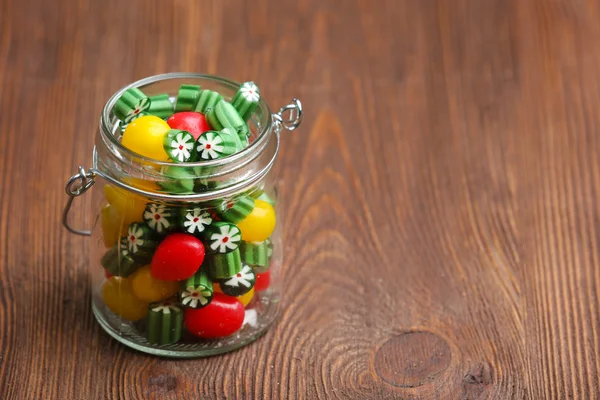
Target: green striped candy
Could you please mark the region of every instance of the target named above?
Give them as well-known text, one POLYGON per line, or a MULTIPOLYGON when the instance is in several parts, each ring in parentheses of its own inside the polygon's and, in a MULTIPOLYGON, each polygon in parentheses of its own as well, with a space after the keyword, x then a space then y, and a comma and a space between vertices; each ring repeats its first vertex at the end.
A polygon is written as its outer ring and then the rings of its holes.
POLYGON ((183 330, 183 311, 174 300, 167 300, 160 302, 149 304, 149 311, 148 315, 146 337, 151 344, 158 345, 172 344, 178 342, 181 338, 183 330))
POLYGON ((130 123, 139 118, 145 116, 150 115, 149 113, 145 112, 140 112, 139 114, 135 115, 135 117, 128 122, 127 123, 123 121, 120 122, 119 125, 120 132, 123 133, 129 125, 130 123))
POLYGON ((237 142, 229 133, 225 133, 214 131, 208 131, 201 134, 196 142, 195 151, 198 161, 204 161, 222 158, 235 153, 238 147, 237 142))
POLYGON ((222 254, 232 252, 237 250, 241 241, 241 233, 238 227, 232 223, 220 221, 214 221, 211 225, 207 226, 204 243, 207 253, 220 253, 222 254))
POLYGON ((214 108, 217 103, 223 100, 223 96, 217 92, 210 90, 205 89, 200 92, 195 105, 193 111, 198 112, 205 114, 209 112, 213 108, 214 108))
POLYGON ((245 82, 240 87, 232 99, 231 103, 244 121, 248 121, 251 117, 253 113, 260 101, 260 93, 259 89, 254 82, 245 82))
POLYGON ((118 244, 106 252, 101 259, 101 264, 112 276, 127 277, 137 270, 140 265, 133 260, 130 255, 127 247, 122 245, 119 253, 119 246, 118 244))
POLYGON ((189 308, 201 308, 207 306, 211 302, 213 295, 213 286, 212 281, 204 270, 202 268, 194 275, 183 282, 179 296, 180 301, 183 306, 189 308))
POLYGON ((242 194, 234 199, 224 200, 219 207, 218 211, 219 215, 223 220, 234 223, 242 222, 253 210, 255 205, 254 199, 246 194, 242 194))
POLYGON ((213 279, 222 279, 231 277, 241 271, 242 265, 239 249, 237 249, 229 253, 223 254, 207 254, 207 271, 209 276, 213 279))
POLYGON ((123 94, 115 104, 113 111, 116 117, 122 121, 129 123, 139 114, 149 108, 150 104, 149 98, 140 90, 136 88, 131 88, 126 91, 123 94))
POLYGON ((154 115, 160 118, 165 119, 171 116, 174 112, 174 106, 170 99, 168 94, 161 94, 149 97, 150 101, 150 105, 147 111, 149 114, 154 115))
POLYGON ((197 85, 189 85, 185 84, 180 86, 178 93, 176 102, 175 107, 175 112, 187 111, 191 111, 196 103, 198 96, 201 91, 201 87, 197 85))
POLYGON ((193 170, 187 167, 171 166, 163 168, 162 173, 171 179, 164 181, 158 181, 157 184, 167 192, 174 194, 188 194, 194 192, 195 180, 197 176, 193 170))
POLYGON ((273 253, 271 240, 269 239, 262 242, 242 242, 239 247, 241 256, 242 262, 253 267, 258 267, 263 270, 269 266, 270 259, 273 253))
POLYGON ((220 279, 219 280, 220 287, 224 294, 231 296, 240 296, 250 291, 254 287, 256 280, 256 276, 252 268, 247 265, 243 265, 240 271, 226 278, 220 279))
POLYGON ((235 144, 236 148, 236 152, 239 151, 243 150, 246 146, 246 145, 242 143, 242 142, 237 134, 236 130, 232 128, 223 128, 223 129, 219 131, 222 135, 225 135, 231 139, 235 144))
POLYGON ((195 208, 186 208, 181 211, 180 224, 181 231, 195 236, 199 238, 203 238, 207 227, 214 221, 210 213, 201 207, 195 208))
POLYGON ((163 146, 166 153, 167 153, 171 160, 177 163, 189 162, 194 161, 195 157, 194 146, 195 141, 193 136, 187 131, 175 129, 170 129, 164 137, 163 146))
POLYGON ((156 234, 150 227, 142 223, 135 222, 129 225, 127 235, 122 245, 126 244, 128 250, 130 255, 136 262, 144 264, 150 262, 154 251, 158 245, 158 242, 156 234))
POLYGON ((177 228, 177 224, 179 217, 177 208, 173 207, 169 207, 163 204, 157 203, 148 203, 143 214, 143 219, 147 226, 160 235, 164 235, 172 231, 177 228))
POLYGON ((242 142, 247 139, 250 133, 249 128, 245 121, 238 113, 232 104, 224 100, 222 100, 212 109, 206 114, 206 118, 212 128, 216 130, 220 130, 224 128, 234 128, 238 134, 238 136, 242 142))

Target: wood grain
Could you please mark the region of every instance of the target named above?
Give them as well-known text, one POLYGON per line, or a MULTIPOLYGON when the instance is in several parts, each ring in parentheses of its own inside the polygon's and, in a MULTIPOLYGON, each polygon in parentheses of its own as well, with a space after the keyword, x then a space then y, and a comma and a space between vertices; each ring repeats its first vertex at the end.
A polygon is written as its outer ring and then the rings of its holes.
MULTIPOLYGON (((600 3, 593 0, 298 0, 294 1, 114 0, 0 0, 0 399, 599 399, 600 305, 598 289, 600 282, 600 168, 598 163, 600 118, 600 3), (129 350, 103 334, 90 312, 86 241, 63 231, 58 220, 65 200, 63 185, 79 163, 89 164, 99 110, 111 93, 132 80, 166 71, 198 71, 258 82, 271 105, 278 108, 295 95, 305 103, 306 117, 301 130, 285 136, 278 167, 285 201, 286 291, 280 322, 258 342, 228 355, 192 361, 161 360, 129 350)), ((85 203, 74 217, 85 221, 85 203)))

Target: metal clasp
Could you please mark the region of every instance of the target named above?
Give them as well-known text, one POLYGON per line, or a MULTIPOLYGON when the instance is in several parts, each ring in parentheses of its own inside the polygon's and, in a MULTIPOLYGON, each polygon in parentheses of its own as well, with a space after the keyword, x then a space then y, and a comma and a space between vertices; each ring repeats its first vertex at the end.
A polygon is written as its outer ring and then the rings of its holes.
POLYGON ((290 131, 295 130, 301 123, 303 118, 303 114, 302 105, 299 99, 293 98, 291 103, 281 108, 277 114, 273 114, 272 116, 275 122, 278 132, 282 127, 290 131))
POLYGON ((87 230, 81 230, 71 227, 68 221, 68 215, 74 199, 83 194, 95 184, 95 179, 96 173, 91 169, 88 173, 81 165, 78 168, 79 173, 70 178, 65 187, 65 191, 69 197, 62 214, 62 224, 69 232, 84 236, 91 236, 91 231, 87 230))

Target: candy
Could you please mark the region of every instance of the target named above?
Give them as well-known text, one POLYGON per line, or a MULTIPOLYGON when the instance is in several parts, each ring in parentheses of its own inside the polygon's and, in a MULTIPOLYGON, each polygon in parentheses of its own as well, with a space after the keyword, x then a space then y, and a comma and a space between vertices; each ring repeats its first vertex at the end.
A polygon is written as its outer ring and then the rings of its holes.
POLYGON ((111 205, 107 204, 102 207, 100 215, 101 219, 102 236, 105 247, 109 248, 115 245, 119 239, 122 229, 121 227, 122 223, 122 218, 120 218, 115 209, 111 205))
POLYGON ((251 213, 254 208, 255 200, 251 197, 245 194, 242 194, 234 199, 224 200, 221 204, 218 210, 219 215, 223 220, 234 223, 237 223, 243 220, 251 213))
POLYGON ((197 155, 197 160, 202 161, 211 160, 225 157, 235 153, 238 148, 238 144, 239 138, 237 141, 228 133, 223 133, 215 131, 207 131, 200 136, 196 142, 195 147, 195 151, 197 155))
POLYGON ((240 271, 233 275, 224 279, 219 280, 220 287, 224 294, 231 296, 240 296, 245 294, 253 288, 256 280, 256 276, 251 267, 247 265, 243 265, 242 269, 240 271))
POLYGON ((147 111, 148 113, 156 116, 162 119, 167 118, 172 115, 174 111, 174 107, 172 102, 171 102, 168 94, 160 94, 153 96, 149 97, 150 101, 150 106, 147 111))
POLYGON ((131 122, 124 131, 121 141, 122 145, 134 152, 146 157, 160 161, 167 161, 170 159, 163 147, 164 136, 171 128, 165 121, 156 116, 150 115, 138 118, 131 122))
POLYGON ((212 279, 222 279, 230 277, 240 272, 242 268, 242 264, 240 256, 239 249, 237 249, 229 253, 223 254, 212 254, 207 257, 207 272, 212 279))
POLYGON ((238 227, 241 231, 243 240, 247 242, 260 242, 265 240, 271 236, 276 224, 276 216, 273 207, 268 203, 262 200, 255 200, 255 206, 252 212, 243 220, 237 224, 238 227))
POLYGON ((199 207, 197 208, 193 208, 183 209, 181 213, 181 226, 186 233, 191 234, 197 237, 202 237, 202 235, 205 231, 207 226, 209 226, 213 221, 213 220, 209 212, 204 210, 205 209, 199 207))
POLYGON ((206 339, 223 337, 231 335, 240 329, 243 323, 245 312, 243 304, 235 298, 219 293, 214 293, 211 303, 205 307, 197 309, 187 308, 184 313, 184 323, 187 330, 194 335, 206 339))
POLYGON ((150 266, 144 266, 136 271, 130 278, 133 291, 137 298, 148 303, 155 302, 167 299, 175 295, 179 290, 179 283, 171 281, 157 279, 152 275, 150 266))
POLYGON ((101 259, 101 264, 110 275, 113 276, 127 277, 133 273, 139 266, 131 256, 127 247, 126 242, 125 242, 120 245, 116 245, 104 254, 104 255, 101 259))
POLYGON ((126 320, 132 321, 136 321, 145 317, 148 311, 148 304, 137 298, 133 293, 130 280, 128 278, 116 277, 111 277, 102 285, 102 294, 103 300, 106 305, 112 312, 126 320))
POLYGON ((183 311, 173 300, 166 300, 165 301, 154 303, 149 305, 148 319, 146 337, 151 344, 160 345, 175 343, 181 339, 183 328, 183 311))
POLYGON ((119 128, 122 135, 123 133, 129 125, 131 121, 141 117, 150 115, 152 115, 147 112, 140 112, 140 113, 136 115, 128 122, 121 121, 119 124, 119 128))
POLYGON ((201 90, 201 86, 194 85, 182 84, 179 89, 175 106, 175 112, 186 111, 190 111, 194 106, 201 90))
POLYGON ((137 262, 142 264, 149 262, 152 257, 152 251, 157 247, 158 243, 156 233, 145 224, 135 222, 129 225, 127 236, 125 237, 128 250, 132 258, 137 262))
POLYGON ((176 228, 179 217, 177 208, 167 206, 163 204, 155 203, 147 203, 143 216, 144 221, 148 227, 159 234, 166 234, 176 228))
POLYGON ((253 287, 251 290, 246 293, 240 296, 235 297, 243 304, 244 308, 245 307, 251 302, 254 296, 255 290, 253 287))
POLYGON ((211 128, 206 120, 205 116, 197 112, 180 112, 174 114, 167 119, 167 124, 173 129, 177 129, 187 131, 197 140, 202 133, 211 130, 211 128))
POLYGON ((187 167, 170 166, 163 168, 162 173, 172 179, 170 180, 157 182, 162 188, 168 192, 177 194, 194 193, 196 175, 193 170, 187 167))
POLYGON ((248 126, 244 120, 240 116, 234 107, 229 102, 222 100, 212 109, 205 115, 211 127, 216 130, 220 130, 224 128, 234 128, 241 140, 245 140, 250 133, 248 126))
POLYGON ((120 235, 125 235, 130 224, 134 222, 142 221, 142 217, 147 202, 141 197, 110 185, 105 185, 103 189, 105 197, 118 216, 115 220, 111 221, 111 228, 107 227, 107 229, 117 228, 120 235))
POLYGON ((223 96, 217 92, 209 90, 204 89, 200 93, 194 108, 194 111, 199 112, 205 114, 215 107, 216 104, 222 100, 223 100, 223 96))
POLYGON ((205 251, 204 246, 200 240, 191 235, 182 233, 174 233, 169 235, 160 243, 155 252, 151 264, 151 271, 153 276, 158 279, 173 281, 180 281, 188 278, 195 274, 202 264, 205 256, 205 251))
POLYGON ((259 88, 252 82, 245 82, 240 87, 230 102, 235 108, 244 121, 248 121, 259 103, 260 99, 260 95, 259 88))
POLYGON ((241 242, 240 247, 239 246, 242 262, 250 265, 254 267, 268 267, 269 265, 270 258, 272 254, 272 246, 271 241, 268 239, 262 242, 241 242))
POLYGON ((179 296, 181 303, 184 307, 195 308, 203 308, 211 302, 213 295, 213 283, 206 273, 201 269, 193 276, 182 282, 179 296))
POLYGON ((207 227, 206 239, 205 243, 207 244, 207 251, 211 253, 228 253, 237 249, 241 240, 240 231, 237 226, 228 222, 216 221, 207 227))
POLYGON ((150 105, 150 101, 146 95, 140 90, 136 88, 131 88, 126 90, 115 104, 113 111, 116 117, 122 121, 127 122, 131 121, 140 113, 148 109, 150 105))
POLYGON ((231 138, 231 140, 235 142, 236 150, 236 152, 244 149, 247 145, 247 141, 242 142, 239 137, 235 129, 231 128, 224 128, 219 131, 221 134, 231 138))
POLYGON ((194 147, 195 141, 193 136, 187 131, 175 129, 171 129, 165 136, 163 146, 164 144, 164 149, 172 161, 181 163, 194 161, 194 147))
POLYGON ((256 280, 254 288, 255 291, 263 291, 267 290, 270 284, 270 271, 266 271, 266 272, 256 274, 256 280))

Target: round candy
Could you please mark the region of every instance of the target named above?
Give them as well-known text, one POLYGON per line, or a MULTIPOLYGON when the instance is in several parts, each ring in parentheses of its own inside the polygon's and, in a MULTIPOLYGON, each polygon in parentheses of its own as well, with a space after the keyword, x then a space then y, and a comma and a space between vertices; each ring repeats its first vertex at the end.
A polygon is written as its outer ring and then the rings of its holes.
POLYGON ((171 128, 164 120, 156 116, 148 115, 136 119, 129 124, 123 133, 121 142, 126 148, 143 156, 160 161, 167 161, 170 159, 163 147, 164 137, 171 128))
POLYGON ((150 266, 146 266, 137 270, 131 277, 131 286, 136 297, 145 302, 155 302, 167 299, 175 295, 179 290, 180 284, 177 282, 156 279, 152 275, 150 266))
POLYGON ((146 225, 159 234, 166 234, 171 231, 173 231, 177 226, 176 224, 179 218, 178 209, 174 207, 170 207, 164 204, 158 203, 148 203, 143 214, 143 218, 146 225))
POLYGON ((130 88, 124 92, 115 105, 113 111, 114 113, 121 121, 128 122, 136 118, 136 116, 150 107, 150 101, 146 95, 142 91, 137 88, 130 88))
POLYGON ((116 219, 111 221, 113 228, 109 229, 118 229, 119 235, 126 235, 130 223, 142 221, 142 217, 146 204, 145 200, 141 197, 110 185, 104 185, 104 194, 106 199, 118 216, 116 219))
POLYGON ((251 213, 243 220, 237 224, 242 234, 242 240, 248 242, 260 242, 264 241, 271 236, 276 224, 276 216, 273 207, 265 201, 261 200, 255 200, 255 206, 251 213))
POLYGON ((197 112, 179 112, 174 114, 169 118, 167 120, 167 124, 173 129, 183 130, 188 132, 197 140, 203 132, 210 131, 211 129, 204 115, 197 112))
POLYGON ((171 160, 177 163, 189 162, 194 161, 195 155, 196 155, 194 150, 195 140, 189 132, 177 129, 171 129, 164 138, 164 148, 171 160))
POLYGON ((228 336, 234 333, 241 328, 244 319, 245 313, 244 305, 237 299, 220 293, 214 293, 212 301, 206 307, 195 309, 189 308, 185 310, 184 323, 188 331, 194 335, 203 338, 218 338, 228 336))
POLYGON ((213 283, 206 273, 201 268, 194 276, 182 282, 179 296, 181 304, 185 307, 194 308, 202 308, 209 304, 212 299, 213 293, 213 283))
POLYGON ((145 317, 148 311, 148 303, 141 300, 136 297, 133 292, 130 280, 128 278, 112 277, 103 284, 102 291, 103 300, 106 305, 112 312, 129 321, 136 321, 145 317))
POLYGON ((115 245, 119 239, 122 234, 121 224, 122 220, 119 216, 114 208, 109 204, 107 204, 101 208, 101 226, 102 230, 103 240, 105 247, 109 248, 115 245))
POLYGON ((205 255, 205 251, 204 246, 201 241, 192 235, 181 233, 174 233, 167 236, 157 247, 151 262, 151 271, 153 276, 158 279, 172 281, 180 281, 189 278, 194 275, 203 263, 205 255))
POLYGON ((267 272, 257 274, 256 276, 256 280, 254 288, 255 291, 262 291, 267 290, 270 284, 270 271, 265 271, 267 272))
POLYGON ((253 287, 250 291, 243 295, 237 297, 237 298, 244 306, 245 307, 251 302, 254 296, 255 290, 253 287))
POLYGON ((220 287, 224 294, 231 296, 241 296, 249 292, 254 286, 256 280, 256 276, 251 267, 247 265, 243 265, 242 269, 235 274, 219 281, 220 287))

